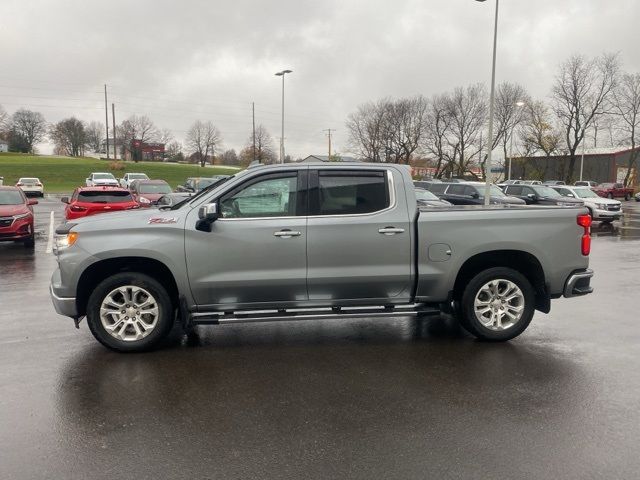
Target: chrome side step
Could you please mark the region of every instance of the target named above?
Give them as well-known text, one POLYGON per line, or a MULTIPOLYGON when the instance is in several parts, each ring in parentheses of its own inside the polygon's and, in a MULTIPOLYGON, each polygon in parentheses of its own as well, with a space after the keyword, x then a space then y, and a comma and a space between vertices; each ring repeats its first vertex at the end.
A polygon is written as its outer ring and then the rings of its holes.
POLYGON ((260 310, 225 312, 198 312, 190 314, 190 322, 195 325, 217 324, 253 323, 260 322, 316 320, 351 318, 374 318, 423 315, 440 315, 440 310, 431 306, 419 305, 367 307, 342 307, 307 309, 267 310, 260 310))

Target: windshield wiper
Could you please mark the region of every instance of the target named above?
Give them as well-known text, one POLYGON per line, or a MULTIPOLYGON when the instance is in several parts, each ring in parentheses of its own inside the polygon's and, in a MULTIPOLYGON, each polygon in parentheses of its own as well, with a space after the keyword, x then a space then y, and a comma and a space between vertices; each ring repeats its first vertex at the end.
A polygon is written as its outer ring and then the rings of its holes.
POLYGON ((211 184, 203 189, 192 196, 188 197, 172 206, 169 210, 174 210, 179 208, 186 203, 197 199, 205 193, 222 184, 234 177, 235 176, 231 176, 226 178, 223 178, 211 184))

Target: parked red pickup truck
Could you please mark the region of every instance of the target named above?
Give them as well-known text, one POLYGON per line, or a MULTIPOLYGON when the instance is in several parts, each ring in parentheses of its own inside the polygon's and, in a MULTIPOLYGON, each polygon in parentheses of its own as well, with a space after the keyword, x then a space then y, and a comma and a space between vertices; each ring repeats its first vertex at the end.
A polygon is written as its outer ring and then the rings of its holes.
POLYGON ((628 201, 633 195, 633 188, 627 188, 621 183, 603 183, 595 187, 591 188, 600 196, 612 199, 615 198, 623 198, 628 201))

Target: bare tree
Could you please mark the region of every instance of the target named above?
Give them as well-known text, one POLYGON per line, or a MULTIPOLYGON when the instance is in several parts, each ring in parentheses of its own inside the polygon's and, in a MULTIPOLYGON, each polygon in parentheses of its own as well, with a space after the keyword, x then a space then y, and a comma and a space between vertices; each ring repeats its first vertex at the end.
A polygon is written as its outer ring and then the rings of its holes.
POLYGON ((0 104, 0 136, 4 133, 8 126, 9 116, 5 109, 0 104))
POLYGON ((528 94, 523 86, 513 83, 505 82, 498 85, 496 90, 494 118, 495 130, 495 135, 493 145, 494 149, 499 143, 503 151, 503 156, 506 160, 510 153, 507 146, 512 142, 515 129, 523 122, 525 106, 531 102, 528 94))
POLYGON ((624 182, 628 186, 631 176, 631 172, 636 166, 636 162, 638 155, 636 147, 640 141, 640 73, 633 74, 624 74, 614 91, 613 97, 614 113, 620 119, 618 128, 624 137, 626 143, 630 144, 631 150, 628 161, 627 170, 624 182))
POLYGON ((163 128, 159 133, 158 139, 160 143, 167 145, 172 142, 175 138, 171 130, 167 128, 163 128))
POLYGON ((261 163, 266 164, 274 163, 276 160, 275 146, 272 138, 267 129, 260 123, 255 129, 255 153, 254 150, 254 138, 253 133, 247 140, 246 146, 241 153, 243 163, 247 164, 255 159, 261 163))
POLYGON ((240 160, 237 153, 235 149, 227 149, 220 157, 221 163, 224 165, 239 165, 240 161, 240 160))
POLYGON ((423 152, 434 157, 436 170, 435 177, 440 179, 445 171, 451 160, 450 150, 448 147, 447 136, 450 130, 449 104, 450 100, 447 94, 442 94, 434 96, 429 100, 426 113, 424 133, 421 148, 423 152))
POLYGON ((84 123, 76 118, 72 117, 67 119, 62 120, 51 127, 49 133, 50 139, 54 142, 57 151, 62 152, 66 155, 74 157, 80 156, 84 154, 84 147, 87 141, 84 123))
POLYGON ((613 91, 616 86, 619 68, 619 61, 617 55, 607 54, 591 60, 579 55, 574 55, 560 65, 560 69, 552 89, 553 110, 562 125, 564 139, 569 157, 569 163, 565 181, 569 182, 573 181, 573 174, 577 157, 576 152, 580 144, 584 139, 586 130, 590 127, 596 117, 606 112, 613 91))
POLYGON ((213 157, 216 148, 222 141, 220 131, 213 125, 211 121, 203 122, 199 120, 192 125, 187 134, 186 142, 188 147, 193 153, 197 155, 200 164, 203 168, 210 156, 213 157))
POLYGON ((35 145, 45 139, 47 131, 47 127, 45 119, 41 113, 23 109, 20 109, 12 115, 10 123, 10 141, 14 150, 21 151, 27 153, 33 153, 35 145))
POLYGON ((456 174, 461 177, 467 172, 473 159, 480 154, 479 143, 479 138, 485 123, 487 115, 486 88, 481 84, 476 84, 464 88, 458 86, 448 98, 448 114, 450 118, 450 130, 447 136, 449 147, 454 151, 451 155, 451 168, 455 168, 456 174))
POLYGON ((85 126, 86 144, 93 152, 99 152, 102 147, 102 143, 104 138, 104 125, 99 122, 93 121, 85 126))
POLYGON ((380 162, 384 156, 384 147, 386 142, 384 130, 385 128, 385 105, 390 101, 387 99, 382 99, 376 103, 370 102, 359 106, 356 112, 349 115, 346 123, 346 127, 349 135, 348 140, 349 150, 359 157, 372 162, 380 162))
POLYGON ((133 115, 122 122, 118 128, 117 135, 121 141, 125 152, 129 153, 135 162, 137 162, 142 159, 142 147, 144 143, 157 141, 160 137, 160 133, 154 123, 146 116, 139 116, 133 115), (135 140, 138 146, 133 145, 135 140))
POLYGON ((543 101, 530 101, 525 107, 523 118, 523 122, 520 133, 520 139, 526 150, 532 153, 539 152, 543 152, 546 159, 559 150, 562 139, 561 134, 554 126, 549 110, 543 101))

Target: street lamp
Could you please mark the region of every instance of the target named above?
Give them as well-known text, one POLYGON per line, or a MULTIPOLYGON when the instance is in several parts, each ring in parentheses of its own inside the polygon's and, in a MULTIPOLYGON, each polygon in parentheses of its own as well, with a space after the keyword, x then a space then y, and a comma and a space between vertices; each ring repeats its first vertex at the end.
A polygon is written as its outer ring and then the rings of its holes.
POLYGON ((280 163, 284 163, 284 104, 284 82, 285 74, 292 73, 292 70, 283 70, 274 74, 282 77, 282 117, 281 130, 280 153, 280 163))
MULTIPOLYGON (((509 158, 508 171, 508 180, 511 180, 512 162, 513 152, 512 147, 513 149, 513 135, 515 126, 515 122, 511 129, 510 140, 509 158)), ((520 108, 524 106, 526 102, 519 101, 515 103, 516 107, 520 108)))
MULTIPOLYGON (((494 104, 495 88, 495 78, 496 56, 497 35, 498 17, 498 12, 499 0, 495 0, 495 19, 493 45, 492 68, 490 97, 489 114, 489 120, 488 143, 489 147, 485 169, 485 190, 484 205, 488 206, 490 203, 491 184, 490 180, 492 155, 493 129, 494 104)), ((487 0, 475 0, 482 3, 487 0)))

